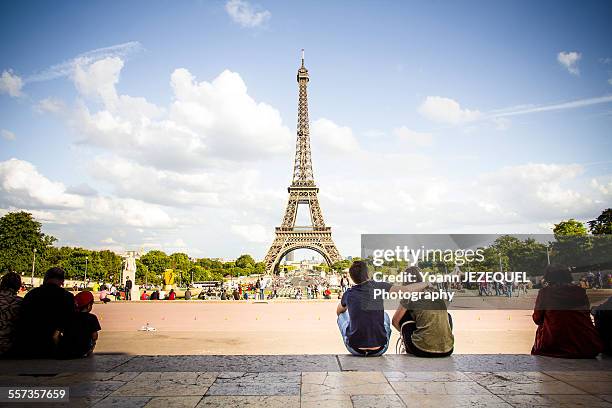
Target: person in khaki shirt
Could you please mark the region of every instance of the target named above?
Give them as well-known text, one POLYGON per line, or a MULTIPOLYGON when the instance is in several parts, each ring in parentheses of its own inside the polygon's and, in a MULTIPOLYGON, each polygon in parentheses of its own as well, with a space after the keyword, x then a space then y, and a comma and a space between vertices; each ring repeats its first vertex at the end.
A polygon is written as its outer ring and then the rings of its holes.
MULTIPOLYGON (((454 346, 454 337, 452 333, 452 319, 447 310, 446 303, 442 300, 433 301, 424 299, 413 301, 403 299, 395 313, 392 320, 393 326, 401 333, 405 348, 407 353, 420 357, 445 357, 452 354, 454 346)), ((416 276, 417 281, 421 281, 420 269, 416 266, 407 268, 405 272, 416 276)))

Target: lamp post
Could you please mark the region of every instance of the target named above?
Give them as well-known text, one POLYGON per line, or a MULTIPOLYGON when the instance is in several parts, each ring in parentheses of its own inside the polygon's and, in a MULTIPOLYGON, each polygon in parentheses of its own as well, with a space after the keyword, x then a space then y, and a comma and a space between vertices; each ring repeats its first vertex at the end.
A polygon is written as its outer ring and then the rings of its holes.
POLYGON ((84 283, 86 286, 87 276, 88 260, 88 256, 85 257, 86 261, 85 270, 84 283))
POLYGON ((36 253, 37 251, 35 247, 33 250, 32 273, 31 278, 31 286, 34 287, 34 277, 35 265, 36 253))
POLYGON ((547 265, 550 265, 550 260, 549 247, 547 244, 546 249, 547 261, 547 265))

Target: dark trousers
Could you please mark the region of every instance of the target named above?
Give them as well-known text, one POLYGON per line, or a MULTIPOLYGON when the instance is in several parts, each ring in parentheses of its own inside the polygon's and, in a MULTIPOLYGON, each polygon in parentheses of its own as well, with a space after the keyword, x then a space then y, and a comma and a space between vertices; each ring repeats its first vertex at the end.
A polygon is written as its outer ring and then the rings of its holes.
MULTIPOLYGON (((431 358, 440 357, 445 357, 449 356, 453 353, 454 349, 452 349, 445 353, 434 353, 428 352, 421 350, 413 344, 411 336, 415 332, 417 327, 415 321, 410 321, 405 323, 401 327, 401 332, 405 348, 407 353, 412 354, 418 357, 427 357, 431 358)), ((449 323, 452 331, 453 327, 452 316, 448 314, 449 323)))
POLYGON ((131 300, 131 288, 127 289, 126 287, 125 294, 125 300, 131 300))

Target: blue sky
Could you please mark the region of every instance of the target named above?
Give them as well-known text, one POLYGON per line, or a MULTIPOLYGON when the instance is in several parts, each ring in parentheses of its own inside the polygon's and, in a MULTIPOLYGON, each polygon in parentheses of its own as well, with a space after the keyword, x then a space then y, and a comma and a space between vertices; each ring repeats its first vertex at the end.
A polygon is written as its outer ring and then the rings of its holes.
POLYGON ((593 219, 612 202, 612 130, 612 3, 604 1, 585 2, 300 2, 252 2, 232 0, 168 2, 3 2, 0 6, 0 59, 0 212, 22 209, 33 211, 62 244, 114 249, 161 248, 170 251, 184 250, 196 256, 234 257, 245 251, 262 258, 281 218, 291 174, 297 93, 295 77, 301 47, 306 49, 306 65, 310 71, 310 112, 315 172, 325 216, 343 255, 358 255, 360 233, 463 232, 548 232, 551 224, 565 218, 593 219))

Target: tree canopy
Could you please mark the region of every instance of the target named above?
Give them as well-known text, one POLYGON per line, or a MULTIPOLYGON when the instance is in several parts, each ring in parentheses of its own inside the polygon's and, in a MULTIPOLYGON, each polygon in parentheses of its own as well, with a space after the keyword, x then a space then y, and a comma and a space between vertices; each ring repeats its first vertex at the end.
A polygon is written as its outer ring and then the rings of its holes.
POLYGON ((608 208, 602 212, 600 216, 595 219, 588 222, 590 232, 595 235, 612 234, 612 209, 608 208))

